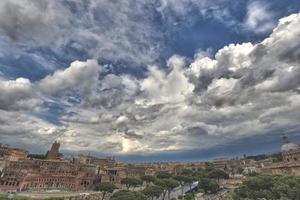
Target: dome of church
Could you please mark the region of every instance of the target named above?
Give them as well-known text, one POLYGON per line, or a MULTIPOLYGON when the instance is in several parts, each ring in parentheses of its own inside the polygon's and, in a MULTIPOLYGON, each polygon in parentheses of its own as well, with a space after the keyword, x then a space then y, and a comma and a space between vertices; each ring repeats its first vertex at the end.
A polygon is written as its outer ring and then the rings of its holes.
POLYGON ((284 143, 281 148, 281 151, 284 152, 292 151, 296 150, 300 150, 300 147, 296 144, 293 143, 289 141, 287 136, 285 134, 283 137, 283 141, 284 143))
POLYGON ((300 149, 298 145, 290 142, 288 143, 286 143, 282 145, 281 150, 283 152, 292 151, 300 149))

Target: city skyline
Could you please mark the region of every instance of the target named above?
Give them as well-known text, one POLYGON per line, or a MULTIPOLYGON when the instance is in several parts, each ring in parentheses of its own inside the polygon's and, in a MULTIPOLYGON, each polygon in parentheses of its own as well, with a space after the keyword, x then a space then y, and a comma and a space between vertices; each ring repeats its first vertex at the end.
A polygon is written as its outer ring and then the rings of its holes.
MULTIPOLYGON (((280 147, 284 144, 283 137, 285 135, 289 137, 289 141, 296 142, 299 138, 297 134, 291 136, 291 135, 282 134, 277 138, 270 138, 274 136, 266 135, 265 140, 257 141, 256 137, 251 137, 245 138, 241 142, 240 140, 231 142, 231 143, 209 149, 195 149, 187 151, 170 152, 166 152, 159 154, 134 154, 124 155, 102 154, 101 152, 93 151, 81 151, 77 152, 71 151, 64 151, 62 145, 60 152, 63 157, 70 158, 82 155, 102 158, 107 157, 113 157, 121 162, 132 163, 172 162, 191 162, 195 163, 200 162, 207 162, 215 160, 230 159, 241 159, 247 156, 257 156, 264 155, 269 156, 273 154, 278 154, 282 151, 280 147), (247 141, 248 146, 244 147, 240 147, 247 141)), ((40 151, 30 151, 30 147, 27 148, 23 146, 12 146, 8 144, 1 144, 4 145, 8 145, 14 148, 18 148, 22 149, 27 150, 29 154, 34 155, 47 156, 49 149, 53 143, 49 146, 46 152, 40 151)), ((57 141, 54 141, 55 144, 57 141)))
POLYGON ((287 134, 293 142, 300 144, 300 27, 300 3, 295 0, 284 2, 279 0, 271 1, 244 0, 237 2, 226 0, 209 1, 187 0, 126 1, 118 2, 106 0, 75 1, 71 0, 58 1, 4 0, 0 2, 0 143, 27 149, 34 153, 42 153, 47 151, 54 141, 60 141, 63 154, 69 155, 83 153, 99 156, 114 155, 121 161, 135 162, 156 161, 186 161, 209 160, 217 158, 280 152, 283 134, 287 134))

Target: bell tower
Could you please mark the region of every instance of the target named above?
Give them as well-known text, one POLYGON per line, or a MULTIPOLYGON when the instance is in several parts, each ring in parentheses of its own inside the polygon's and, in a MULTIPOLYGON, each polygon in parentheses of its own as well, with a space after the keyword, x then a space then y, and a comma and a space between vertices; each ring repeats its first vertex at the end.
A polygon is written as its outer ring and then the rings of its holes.
POLYGON ((47 160, 53 160, 58 159, 59 155, 60 142, 59 144, 56 140, 52 145, 51 149, 50 150, 47 155, 47 160))

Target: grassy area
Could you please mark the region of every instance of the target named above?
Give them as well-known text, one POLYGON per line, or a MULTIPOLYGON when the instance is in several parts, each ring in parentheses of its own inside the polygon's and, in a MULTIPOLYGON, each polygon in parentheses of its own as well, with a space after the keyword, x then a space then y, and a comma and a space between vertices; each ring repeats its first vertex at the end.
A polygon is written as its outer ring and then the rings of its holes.
POLYGON ((8 200, 6 199, 15 200, 30 200, 30 198, 28 197, 20 196, 9 198, 8 195, 2 194, 0 194, 0 200, 8 200))
POLYGON ((63 200, 64 198, 73 197, 85 196, 92 195, 99 195, 99 192, 92 191, 88 192, 79 192, 61 191, 56 192, 44 191, 36 191, 32 192, 27 192, 19 193, 14 196, 13 195, 9 196, 6 194, 0 194, 0 200, 5 200, 9 199, 14 200, 26 200, 35 199, 56 200, 63 200))

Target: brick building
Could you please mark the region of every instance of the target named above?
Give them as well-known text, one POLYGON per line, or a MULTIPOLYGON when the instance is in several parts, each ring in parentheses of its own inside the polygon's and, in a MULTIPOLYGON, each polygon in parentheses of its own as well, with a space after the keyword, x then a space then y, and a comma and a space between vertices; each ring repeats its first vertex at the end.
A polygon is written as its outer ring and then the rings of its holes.
POLYGON ((75 163, 71 160, 62 160, 58 159, 59 151, 59 143, 55 142, 49 152, 46 160, 38 159, 25 159, 13 160, 9 159, 3 161, 1 169, 0 186, 0 190, 5 191, 15 191, 53 189, 76 190, 80 190, 89 189, 93 188, 95 183, 98 179, 97 173, 97 169, 95 165, 75 163))
POLYGON ((21 149, 16 148, 12 148, 8 145, 6 145, 0 144, 0 158, 4 159, 5 160, 13 161, 22 160, 26 159, 28 155, 28 151, 21 149))

